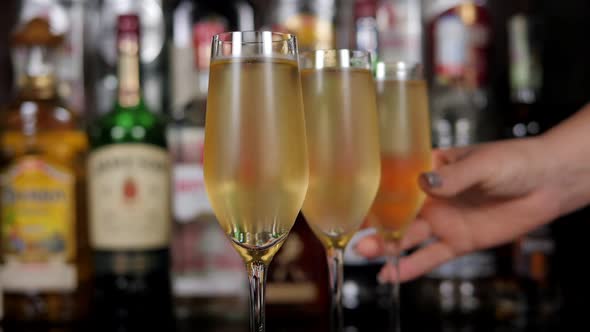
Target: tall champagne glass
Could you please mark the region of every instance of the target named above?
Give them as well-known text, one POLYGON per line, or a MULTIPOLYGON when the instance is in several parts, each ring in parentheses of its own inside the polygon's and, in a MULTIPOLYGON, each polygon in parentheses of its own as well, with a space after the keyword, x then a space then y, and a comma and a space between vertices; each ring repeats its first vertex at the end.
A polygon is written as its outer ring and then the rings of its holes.
POLYGON ((324 245, 328 260, 332 298, 332 330, 342 331, 342 292, 343 252, 348 242, 358 229, 369 211, 379 185, 380 170, 378 124, 377 119, 375 86, 370 68, 370 56, 367 52, 344 50, 323 50, 302 54, 300 60, 304 107, 308 143, 310 175, 309 186, 302 211, 311 228, 324 245))
MULTIPOLYGON (((405 231, 420 210, 425 199, 425 195, 418 186, 419 174, 431 170, 431 145, 427 90, 427 86, 422 75, 422 66, 418 64, 410 64, 405 62, 385 63, 379 62, 376 67, 376 78, 381 156, 381 182, 377 196, 372 207, 370 217, 385 241, 388 264, 392 265, 399 277, 399 266, 400 244, 405 231)), ((395 330, 400 332, 400 311, 399 282, 393 282, 393 303, 395 307, 392 315, 395 330)))
POLYGON ((206 189, 214 211, 223 229, 246 264, 250 283, 250 331, 261 332, 265 331, 264 294, 267 267, 285 240, 303 203, 308 183, 308 164, 303 110, 296 38, 288 34, 253 32, 227 32, 213 38, 205 134, 204 171, 206 189))

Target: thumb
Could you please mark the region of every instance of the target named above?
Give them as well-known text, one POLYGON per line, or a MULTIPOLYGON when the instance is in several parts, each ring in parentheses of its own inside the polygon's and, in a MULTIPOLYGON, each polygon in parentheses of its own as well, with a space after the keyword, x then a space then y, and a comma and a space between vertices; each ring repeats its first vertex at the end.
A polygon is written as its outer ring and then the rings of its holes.
MULTIPOLYGON (((485 155, 474 150, 469 153, 464 154, 459 158, 446 158, 450 161, 434 171, 421 174, 419 181, 420 185, 425 192, 433 197, 447 198, 455 196, 471 188, 487 179, 490 171, 492 163, 485 160, 485 155)), ((438 151, 439 154, 445 154, 445 151, 438 151)), ((449 153, 456 153, 449 151, 449 153)))

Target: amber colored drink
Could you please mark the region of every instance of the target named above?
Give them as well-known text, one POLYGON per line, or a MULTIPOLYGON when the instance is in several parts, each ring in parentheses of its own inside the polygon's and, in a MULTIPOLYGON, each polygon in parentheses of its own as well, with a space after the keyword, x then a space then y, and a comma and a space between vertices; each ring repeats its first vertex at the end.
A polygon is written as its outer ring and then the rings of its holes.
POLYGON ((380 169, 379 160, 379 143, 374 82, 370 70, 355 68, 329 68, 327 69, 306 69, 301 72, 310 164, 310 179, 308 191, 303 207, 303 213, 314 232, 326 247, 344 248, 350 239, 359 228, 371 206, 379 184, 380 169))
POLYGON ((377 81, 377 98, 379 118, 381 151, 381 184, 370 214, 371 221, 379 230, 386 240, 400 240, 409 224, 414 220, 425 199, 425 195, 420 188, 418 184, 419 175, 431 169, 431 146, 426 82, 419 80, 397 81, 393 80, 377 81))
POLYGON ((304 123, 301 100, 299 72, 296 60, 254 57, 215 60, 211 63, 209 94, 207 107, 204 167, 206 189, 217 218, 236 249, 247 263, 256 260, 268 264, 285 239, 294 223, 305 196, 308 183, 308 165, 304 123))

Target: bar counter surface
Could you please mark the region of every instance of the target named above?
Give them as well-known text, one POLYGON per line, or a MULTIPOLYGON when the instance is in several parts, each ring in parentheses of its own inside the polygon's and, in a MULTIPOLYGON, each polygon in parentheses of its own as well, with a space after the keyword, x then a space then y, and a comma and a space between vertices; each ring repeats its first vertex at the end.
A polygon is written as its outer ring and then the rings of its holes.
MULTIPOLYGON (((572 329, 566 328, 555 321, 533 322, 523 320, 507 323, 476 315, 445 317, 435 314, 429 314, 408 300, 402 310, 402 331, 407 332, 551 332, 580 331, 585 330, 580 328, 572 329)), ((205 317, 196 317, 188 319, 177 319, 171 323, 161 323, 158 318, 154 323, 146 324, 140 323, 141 327, 129 328, 122 326, 111 328, 98 327, 96 322, 81 323, 75 326, 43 326, 1 325, 0 332, 125 332, 146 331, 169 332, 249 332, 247 317, 239 320, 227 321, 205 317)), ((362 308, 357 310, 346 310, 345 315, 345 328, 343 332, 387 332, 394 331, 388 326, 387 311, 362 308)), ((285 316, 278 317, 267 315, 267 332, 330 332, 328 316, 309 317, 285 316)))
MULTIPOLYGON (((517 327, 494 323, 447 321, 438 322, 425 317, 405 317, 402 328, 403 332, 559 332, 567 330, 556 326, 517 327)), ((248 322, 229 322, 211 321, 204 319, 197 319, 193 320, 181 320, 176 322, 174 327, 152 330, 160 332, 192 332, 196 331, 205 332, 248 332, 248 322)), ((330 331, 327 321, 319 321, 314 320, 304 321, 287 320, 277 321, 270 319, 267 325, 267 332, 326 332, 330 331)), ((100 329, 93 328, 92 324, 83 324, 77 327, 71 326, 58 327, 38 326, 4 326, 0 328, 0 332, 98 332, 100 329)), ((393 331, 385 324, 380 324, 371 317, 366 317, 365 319, 346 325, 344 332, 386 332, 393 331)), ((111 332, 135 331, 122 328, 111 332)), ((108 332, 103 329, 99 332, 108 332)), ((152 329, 144 329, 147 331, 152 329)))

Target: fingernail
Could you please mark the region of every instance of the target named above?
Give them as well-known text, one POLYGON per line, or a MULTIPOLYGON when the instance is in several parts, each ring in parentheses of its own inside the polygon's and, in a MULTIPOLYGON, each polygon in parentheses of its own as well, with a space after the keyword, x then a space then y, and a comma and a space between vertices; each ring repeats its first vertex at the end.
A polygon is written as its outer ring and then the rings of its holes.
POLYGON ((422 181, 426 184, 431 188, 440 188, 442 185, 442 179, 438 173, 434 172, 427 172, 429 173, 424 173, 420 176, 422 181))

